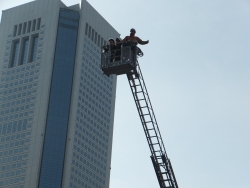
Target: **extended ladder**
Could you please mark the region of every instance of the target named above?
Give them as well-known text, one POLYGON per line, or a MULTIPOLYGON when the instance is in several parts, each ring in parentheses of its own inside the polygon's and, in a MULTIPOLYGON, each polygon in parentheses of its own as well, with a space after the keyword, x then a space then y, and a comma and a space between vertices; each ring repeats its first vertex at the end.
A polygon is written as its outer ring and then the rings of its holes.
POLYGON ((161 188, 178 188, 178 185, 171 164, 170 160, 167 155, 163 142, 155 116, 150 100, 142 74, 138 62, 137 63, 138 70, 133 72, 129 72, 127 75, 130 86, 136 105, 143 127, 146 137, 151 153, 151 158, 156 174, 160 187, 161 188))

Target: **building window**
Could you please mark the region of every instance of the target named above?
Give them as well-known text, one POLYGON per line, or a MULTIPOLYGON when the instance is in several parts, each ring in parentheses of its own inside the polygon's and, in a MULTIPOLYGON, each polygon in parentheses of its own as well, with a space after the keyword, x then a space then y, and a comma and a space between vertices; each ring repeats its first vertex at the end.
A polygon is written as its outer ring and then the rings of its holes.
POLYGON ((89 37, 90 39, 91 33, 91 26, 89 26, 88 38, 89 37))
POLYGON ((86 37, 87 36, 88 30, 88 23, 86 23, 85 32, 86 37))
POLYGON ((13 37, 15 37, 17 33, 17 25, 14 26, 13 37))
POLYGON ((102 47, 100 43, 100 35, 98 35, 98 46, 101 47, 102 47))
POLYGON ((37 30, 41 29, 40 28, 41 22, 41 18, 39 18, 38 21, 37 26, 37 30))
POLYGON ((38 35, 34 35, 32 38, 31 53, 30 58, 30 62, 32 62, 36 60, 37 51, 38 41, 38 35))
POLYGON ((36 25, 36 20, 33 20, 32 31, 35 31, 36 25))
POLYGON ((29 38, 24 38, 22 42, 21 54, 21 58, 20 65, 26 64, 27 61, 28 49, 29 38))
POLYGON ((71 95, 72 83, 74 75, 75 55, 77 44, 79 13, 65 9, 61 9, 59 19, 59 26, 58 26, 55 52, 53 66, 53 71, 52 75, 47 118, 46 125, 46 129, 43 150, 41 162, 39 183, 38 187, 47 187, 45 188, 54 187, 62 187, 61 185, 63 178, 63 174, 61 173, 63 169, 64 160, 67 138, 67 131, 69 124, 69 116, 71 100, 71 95), (53 164, 56 163, 57 167, 55 168, 51 165, 47 164, 53 164), (65 17, 69 20, 65 23, 65 17), (53 139, 53 142, 50 141, 53 139))
POLYGON ((94 29, 92 27, 92 32, 91 39, 94 43, 94 29))
POLYGON ((18 33, 18 35, 21 35, 22 28, 22 24, 19 24, 18 33))
POLYGON ((95 32, 95 44, 97 44, 97 32, 95 32))
POLYGON ((27 23, 26 21, 23 26, 23 30, 22 34, 25 34, 26 33, 26 29, 27 23))
POLYGON ((27 33, 29 33, 31 29, 31 20, 30 22, 29 20, 28 25, 27 33))
POLYGON ((17 66, 18 56, 19 48, 19 44, 20 44, 19 40, 15 40, 17 41, 13 41, 12 46, 12 53, 10 65, 10 68, 13 67, 17 66))
POLYGON ((101 46, 104 46, 104 42, 102 37, 101 40, 101 46))

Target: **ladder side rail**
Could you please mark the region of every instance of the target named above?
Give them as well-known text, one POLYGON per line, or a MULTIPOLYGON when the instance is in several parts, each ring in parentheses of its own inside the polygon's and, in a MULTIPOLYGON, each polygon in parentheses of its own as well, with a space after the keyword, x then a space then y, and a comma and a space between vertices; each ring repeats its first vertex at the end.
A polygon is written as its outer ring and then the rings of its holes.
POLYGON ((142 123, 143 127, 147 140, 147 141, 149 145, 152 156, 154 154, 154 150, 152 140, 150 139, 150 135, 147 129, 145 121, 142 110, 140 109, 140 105, 136 102, 136 98, 138 101, 138 95, 137 97, 136 93, 133 92, 132 86, 130 81, 129 80, 130 87, 135 101, 138 112, 142 123))
MULTIPOLYGON (((149 107, 150 107, 151 111, 149 109, 149 113, 151 118, 155 123, 155 126, 153 123, 153 126, 157 140, 158 141, 161 152, 161 155, 165 154, 166 152, 163 142, 162 137, 161 139, 161 134, 160 134, 156 118, 155 117, 152 105, 150 101, 150 100, 146 87, 141 71, 139 72, 140 76, 140 79, 138 79, 140 84, 143 90, 143 86, 145 88, 145 92, 144 90, 143 94, 145 93, 148 95, 144 95, 145 101, 149 107), (140 81, 141 79, 142 81, 142 82, 140 81)), ((139 67, 139 64, 138 65, 139 67)))
MULTIPOLYGON (((141 70, 138 61, 137 64, 139 70, 139 74, 140 78, 138 79, 143 90, 144 88, 145 90, 145 92, 144 92, 143 93, 145 99, 147 95, 147 97, 151 110, 152 110, 153 117, 154 118, 150 117, 155 120, 153 121, 157 124, 155 126, 153 123, 153 126, 157 128, 156 131, 159 135, 159 138, 157 135, 157 138, 158 142, 160 138, 160 142, 163 148, 164 153, 162 153, 162 156, 165 155, 163 156, 167 159, 164 161, 165 165, 165 169, 167 172, 168 177, 169 175, 169 182, 172 182, 169 184, 175 188, 178 188, 178 185, 174 174, 170 160, 168 159, 166 151, 162 138, 157 122, 153 109, 149 96, 147 90, 145 82, 143 78, 141 70), (142 80, 142 84, 141 82, 140 80, 142 80), (144 94, 145 93, 146 93, 146 96, 144 94)), ((146 100, 145 101, 147 102, 146 100)), ((156 159, 157 161, 157 158, 156 159)))
POLYGON ((169 160, 170 170, 172 173, 173 171, 172 175, 174 180, 175 186, 176 187, 178 188, 178 184, 176 178, 171 164, 170 159, 166 159, 169 160))
MULTIPOLYGON (((137 109, 139 109, 139 114, 141 119, 142 125, 143 123, 144 131, 145 131, 148 142, 151 152, 151 153, 155 158, 157 160, 156 152, 153 146, 153 143, 151 139, 152 135, 150 135, 148 127, 144 118, 143 113, 141 110, 139 101, 137 100, 139 100, 137 95, 135 91, 134 93, 133 90, 133 85, 130 84, 131 87, 132 85, 131 90, 132 92, 137 106, 137 109)), ((160 157, 163 154, 162 149, 160 145, 159 139, 157 138, 158 136, 155 130, 154 124, 152 123, 153 130, 155 131, 156 138, 158 142, 160 149, 160 157)), ((135 82, 133 77, 132 80, 132 82, 135 86, 135 82)), ((145 95, 143 95, 144 99, 146 99, 145 95)), ((153 120, 152 117, 153 116, 150 116, 151 120, 153 120)), ((142 89, 141 81, 140 84, 140 85, 142 89)), ((148 109, 148 113, 150 114, 150 112, 148 109)), ((131 83, 130 80, 129 83, 131 83)), ((134 90, 136 91, 136 89, 134 90)), ((147 104, 146 106, 148 106, 147 104)))
MULTIPOLYGON (((166 188, 166 184, 165 184, 163 176, 161 170, 159 166, 156 162, 158 158, 156 157, 155 152, 151 138, 146 125, 142 110, 140 107, 140 104, 139 99, 136 93, 136 89, 135 87, 133 92, 133 86, 135 83, 134 79, 133 77, 131 81, 128 79, 132 93, 134 98, 139 115, 143 126, 144 132, 146 136, 149 147, 152 155, 151 158, 156 174, 160 187, 161 188, 166 188)), ((144 95, 143 97, 145 97, 144 95)), ((171 183, 170 184, 171 186, 171 183)))
MULTIPOLYGON (((155 120, 157 126, 156 126, 158 134, 160 135, 161 144, 162 144, 164 152, 165 152, 166 158, 167 156, 167 155, 166 151, 162 138, 158 125, 155 115, 153 109, 150 98, 148 96, 149 103, 152 110, 153 116, 155 120)), ((143 76, 138 62, 137 64, 138 68, 140 76, 141 76, 141 79, 145 88, 145 90, 148 94, 145 82, 143 78, 143 76)))
MULTIPOLYGON (((166 153, 164 149, 165 149, 162 141, 161 134, 157 130, 156 128, 158 127, 156 119, 154 115, 154 112, 152 106, 150 102, 149 96, 147 92, 147 90, 144 91, 143 93, 147 107, 148 106, 150 107, 148 108, 152 110, 149 110, 148 109, 150 117, 153 122, 155 122, 155 126, 153 123, 152 126, 153 124, 153 129, 154 129, 157 141, 158 141, 161 152, 161 156, 162 155, 165 153, 166 153), (159 141, 161 140, 161 142, 159 141), (148 95, 145 95, 146 94, 148 95), (160 140, 159 139, 160 137, 160 140)), ((143 82, 144 84, 141 83, 140 79, 138 79, 141 86, 142 86, 146 84, 143 82)), ((142 76, 141 72, 140 75, 142 76)), ((144 87, 145 89, 147 89, 145 88, 147 87, 144 87)), ((142 79, 143 80, 143 76, 142 79)), ((142 87, 142 89, 144 88, 142 87)))
MULTIPOLYGON (((168 175, 171 182, 172 185, 173 183, 171 175, 172 173, 171 174, 171 169, 169 168, 169 164, 165 163, 163 164, 165 165, 160 165, 168 172, 167 175, 168 175)), ((161 145, 159 144, 161 152, 161 156, 164 155, 165 157, 166 153, 167 152, 163 152, 162 149, 161 145)), ((156 160, 158 161, 159 160, 155 155, 155 153, 151 154, 154 155, 155 159, 156 160)), ((160 143, 157 133, 156 131, 157 139, 158 143, 160 143)), ((151 118, 152 119, 153 119, 151 115, 150 114, 151 118)), ((154 126, 154 130, 155 130, 155 126, 153 125, 154 126)), ((140 81, 140 85, 142 85, 141 83, 140 81)), ((144 96, 145 98, 146 100, 146 96, 144 96)), ((153 110, 152 108, 152 112, 153 114, 153 110)), ((162 142, 162 138, 160 138, 161 140, 162 142)), ((148 93, 147 96, 149 96, 148 93)), ((143 93, 145 93, 144 91, 143 93)))

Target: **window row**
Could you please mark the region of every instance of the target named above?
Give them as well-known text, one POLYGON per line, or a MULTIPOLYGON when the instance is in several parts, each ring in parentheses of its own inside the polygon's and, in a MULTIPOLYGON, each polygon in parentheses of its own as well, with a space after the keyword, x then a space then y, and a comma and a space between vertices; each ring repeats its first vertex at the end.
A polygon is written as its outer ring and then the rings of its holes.
POLYGON ((15 155, 15 154, 19 153, 20 154, 28 151, 24 151, 23 148, 20 148, 18 152, 18 149, 8 151, 2 152, 0 152, 1 154, 1 156, 5 156, 12 155, 14 154, 15 156, 13 156, 6 158, 3 159, 0 164, 2 163, 3 164, 15 162, 21 161, 27 158, 28 154, 27 153, 22 155, 17 155, 19 156, 15 155))
POLYGON ((4 149, 8 149, 9 148, 21 146, 26 144, 30 142, 30 139, 22 139, 24 140, 14 141, 9 143, 1 144, 0 147, 1 151, 4 149))
POLYGON ((36 60, 37 56, 38 41, 39 35, 37 34, 30 36, 13 40, 12 43, 11 51, 10 55, 9 68, 15 67, 19 65, 24 65, 24 64, 33 62, 36 60))
MULTIPOLYGON (((100 83, 106 87, 104 88, 107 88, 110 93, 112 90, 113 80, 111 79, 103 79, 103 73, 101 72, 100 71, 99 65, 98 67, 96 67, 90 64, 88 60, 86 60, 86 63, 90 65, 90 67, 82 65, 82 67, 86 72, 90 72, 92 76, 93 74, 94 76, 94 77, 96 80, 97 81, 98 79, 99 83, 100 83)), ((85 74, 84 71, 83 74, 85 74)))
MULTIPOLYGON (((26 78, 32 76, 39 71, 31 71, 29 72, 18 74, 17 74, 14 76, 5 76, 5 78, 1 79, 1 81, 6 82, 12 81, 15 80, 19 80, 23 78, 26 78)), ((39 76, 36 76, 36 80, 38 77, 39 76)))
MULTIPOLYGON (((86 115, 87 114, 93 118, 97 120, 98 119, 105 121, 105 123, 110 123, 109 120, 110 119, 106 117, 108 116, 103 114, 104 110, 104 108, 103 110, 99 104, 101 103, 101 99, 100 101, 99 99, 100 103, 99 103, 97 99, 95 100, 94 98, 94 100, 89 97, 84 97, 84 98, 80 96, 79 95, 79 100, 81 97, 81 101, 78 104, 79 110, 84 111, 86 115), (90 102, 91 106, 92 104, 92 108, 88 108, 90 102), (84 99, 88 98, 87 99, 87 100, 84 99), (86 105, 86 106, 84 105, 85 103, 86 105)), ((106 133, 105 134, 108 136, 106 133)))
POLYGON ((86 120, 87 119, 83 116, 80 117, 85 118, 83 120, 77 116, 77 118, 76 118, 78 123, 76 123, 76 128, 86 135, 87 135, 92 139, 95 141, 97 136, 99 138, 101 142, 108 144, 108 139, 107 135, 108 133, 101 127, 99 123, 92 122, 92 126, 85 122, 86 120), (80 123, 80 125, 77 124, 80 123), (87 131, 88 129, 89 131, 89 132, 87 131), (83 126, 84 124, 84 128, 83 126), (95 129, 94 127, 95 125, 95 129))
POLYGON ((82 77, 84 77, 88 80, 90 81, 103 91, 105 91, 103 92, 111 97, 112 97, 112 84, 106 84, 105 88, 104 86, 103 88, 104 83, 108 83, 105 79, 105 81, 100 77, 98 72, 96 73, 92 68, 84 67, 82 66, 83 73, 82 71, 81 73, 82 77))
POLYGON ((13 37, 14 37, 28 33, 33 32, 40 29, 41 23, 41 18, 37 18, 39 19, 34 19, 34 20, 18 24, 14 26, 13 37))
MULTIPOLYGON (((84 137, 87 135, 91 136, 90 135, 92 134, 87 131, 83 130, 83 134, 79 133, 77 129, 75 132, 76 137, 77 136, 79 136, 75 138, 75 141, 80 145, 86 149, 91 150, 91 148, 96 148, 94 149, 98 150, 96 151, 101 153, 104 154, 104 150, 102 150, 102 148, 108 150, 108 146, 106 145, 101 141, 95 137, 93 135, 92 140, 94 140, 94 142, 92 142, 88 139, 90 138, 84 137), (90 149, 88 149, 88 146, 84 144, 89 143, 91 145, 92 145, 90 149), (86 131, 86 135, 85 133, 86 131)), ((105 163, 106 161, 102 156, 101 158, 100 158, 102 162, 104 159, 105 163)))
MULTIPOLYGON (((0 181, 0 186, 5 186, 14 184, 18 184, 20 182, 24 181, 24 177, 19 177, 21 178, 15 178, 8 180, 0 181)), ((23 186, 19 186, 19 188, 23 188, 23 186)))
MULTIPOLYGON (((85 158, 80 157, 77 153, 73 152, 73 156, 74 158, 72 160, 72 165, 73 165, 78 168, 83 172, 84 172, 92 178, 93 178, 98 175, 99 176, 103 177, 104 179, 106 176, 106 172, 104 171, 103 173, 102 170, 98 167, 96 167, 97 164, 84 159, 85 158)), ((105 180, 103 180, 102 181, 105 185, 105 180)))
MULTIPOLYGON (((79 157, 78 161, 74 159, 72 160, 72 164, 78 167, 79 170, 78 171, 75 167, 75 172, 77 171, 77 174, 81 173, 81 176, 86 177, 87 177, 86 174, 90 176, 94 179, 99 179, 99 182, 105 184, 105 176, 106 178, 105 172, 102 172, 99 167, 95 167, 92 162, 89 162, 89 161, 79 157), (95 169, 95 172, 92 170, 95 169), (85 175, 84 173, 85 171, 85 175)), ((78 154, 74 153, 72 154, 75 156, 78 154)), ((74 167, 71 167, 71 169, 74 168, 74 167)))
POLYGON ((101 61, 96 60, 97 63, 95 64, 91 63, 92 61, 93 60, 89 61, 86 57, 86 60, 84 56, 82 58, 84 62, 85 62, 87 63, 82 63, 82 67, 83 69, 87 68, 84 66, 88 65, 90 69, 91 68, 93 68, 89 70, 95 70, 94 74, 95 73, 96 73, 94 77, 94 78, 98 78, 99 82, 101 80, 103 80, 108 83, 112 86, 113 82, 113 77, 115 76, 111 75, 110 76, 110 77, 105 76, 100 69, 100 64, 99 62, 101 61))
MULTIPOLYGON (((22 112, 24 111, 20 112, 22 113, 12 114, 8 116, 7 114, 5 117, 1 117, 0 120, 0 122, 4 122, 9 121, 17 120, 24 117, 26 118, 27 117, 30 115, 30 116, 33 115, 34 111, 35 110, 31 110, 31 111, 22 112)), ((4 134, 8 134, 13 133, 16 131, 12 130, 12 132, 8 130, 7 133, 5 132, 4 134)), ((31 125, 28 125, 27 129, 28 128, 28 129, 31 128, 31 125)), ((22 129, 25 130, 26 130, 26 129, 22 129)), ((31 116, 30 118, 32 118, 31 116)))
POLYGON ((91 40, 86 37, 88 36, 84 37, 84 42, 83 47, 84 45, 84 50, 86 50, 91 54, 93 58, 100 60, 101 58, 100 54, 101 52, 100 48, 95 46, 91 41, 91 40))
POLYGON ((4 179, 11 177, 15 177, 20 175, 24 173, 25 173, 26 170, 24 169, 20 170, 18 170, 9 172, 3 173, 0 174, 0 179, 6 178, 4 179))
POLYGON ((101 85, 100 83, 95 80, 97 79, 92 79, 91 75, 86 71, 83 72, 85 72, 84 81, 86 84, 84 85, 90 86, 92 88, 94 86, 100 90, 96 90, 99 92, 97 93, 101 95, 105 96, 103 95, 108 95, 111 99, 112 94, 111 91, 113 90, 109 90, 109 87, 104 87, 102 83, 101 85), (100 92, 101 91, 103 92, 100 92))
MULTIPOLYGON (((91 141, 90 138, 86 138, 88 137, 81 135, 83 134, 76 134, 80 137, 79 138, 75 137, 74 140, 76 143, 92 153, 99 152, 97 153, 96 154, 101 161, 106 162, 103 157, 101 157, 98 153, 102 154, 104 157, 105 152, 108 148, 107 146, 106 148, 102 141, 95 139, 97 140, 91 139, 95 141, 91 141), (92 147, 88 147, 89 144, 92 147)), ((88 135, 90 135, 89 133, 88 135)))
MULTIPOLYGON (((7 126, 7 123, 3 124, 3 126, 1 123, 0 128, 0 134, 4 135, 7 134, 23 131, 25 131, 27 128, 27 119, 23 119, 25 120, 19 120, 17 124, 17 121, 11 122, 10 121, 7 126)), ((5 148, 8 148, 9 145, 0 145, 0 149, 3 148, 1 149, 5 148)), ((17 143, 15 142, 17 145, 18 147, 19 142, 17 143)), ((14 143, 13 147, 16 146, 14 143)), ((12 148, 12 145, 11 146, 12 148)))
MULTIPOLYGON (((94 118, 91 118, 79 110, 77 110, 77 120, 79 120, 79 116, 88 121, 89 122, 94 122, 93 119, 94 118)), ((106 138, 106 136, 101 135, 103 134, 99 134, 100 138, 104 140, 104 142, 105 140, 107 144, 108 142, 108 138, 106 138)), ((95 123, 99 124, 102 122, 98 121, 95 121, 95 123)))
MULTIPOLYGON (((72 160, 72 165, 76 166, 78 168, 83 172, 84 172, 88 175, 90 176, 88 178, 85 174, 85 178, 86 178, 90 179, 91 176, 91 179, 95 179, 94 177, 99 176, 105 177, 106 176, 105 173, 102 172, 99 167, 95 167, 92 162, 89 162, 81 157, 81 159, 79 156, 79 163, 77 160, 73 159, 72 160), (92 171, 95 169, 95 172, 92 171)), ((73 151, 73 155, 75 156, 77 156, 75 155, 80 156, 74 152, 73 151)), ((102 181, 105 185, 105 181, 103 180, 102 181)))
POLYGON ((20 162, 15 164, 9 164, 2 166, 1 165, 0 171, 3 170, 1 171, 7 170, 5 171, 12 169, 22 168, 22 167, 27 165, 27 162, 26 161, 22 161, 24 162, 20 162))
MULTIPOLYGON (((27 97, 29 98, 19 99, 21 100, 12 101, 10 104, 10 102, 0 105, 3 107, 1 108, 9 107, 15 107, 17 106, 23 104, 27 104, 31 102, 31 100, 33 100, 36 98, 34 97, 31 98, 27 97)), ((4 114, 4 110, 2 111, 0 111, 0 115, 4 114)), ((5 112, 7 112, 6 110, 8 109, 5 109, 5 112)), ((14 109, 15 108, 13 108, 12 112, 14 109)), ((18 107, 16 109, 17 111, 18 107)), ((21 110, 21 105, 20 108, 21 110)), ((9 110, 11 111, 10 108, 9 110)))
POLYGON ((71 174, 70 178, 72 182, 70 182, 70 188, 83 188, 81 187, 88 188, 94 188, 92 187, 99 188, 105 188, 103 187, 102 186, 97 184, 96 182, 91 180, 92 179, 87 179, 87 181, 83 181, 77 178, 72 175, 71 174), (74 186, 73 180, 77 185, 78 183, 79 187, 75 185, 74 186), (87 182, 88 180, 89 184, 87 182))
MULTIPOLYGON (((90 117, 98 118, 96 117, 97 115, 105 121, 109 123, 110 113, 105 110, 107 109, 105 109, 102 111, 99 106, 100 103, 98 102, 99 100, 99 98, 97 98, 91 99, 91 97, 87 95, 86 94, 86 98, 83 91, 80 91, 80 94, 83 94, 78 96, 79 103, 78 104, 79 109, 82 109, 80 110, 85 111, 85 113, 90 115, 92 113, 88 110, 89 108, 85 106, 82 105, 84 104, 88 104, 88 101, 96 106, 94 107, 92 107, 93 112, 96 112, 90 117)), ((109 129, 109 126, 107 126, 107 129, 109 129)), ((105 126, 106 128, 106 123, 105 126)))
MULTIPOLYGON (((37 64, 31 64, 30 66, 28 65, 18 68, 14 69, 8 69, 8 71, 3 72, 2 75, 12 75, 16 73, 23 72, 23 71, 33 69, 40 66, 40 63, 35 63, 37 64)), ((39 70, 35 70, 36 73, 40 71, 39 70)))
POLYGON ((6 115, 9 114, 13 114, 15 112, 19 112, 19 111, 23 112, 24 110, 28 110, 30 107, 30 105, 22 105, 24 106, 20 106, 18 107, 5 110, 3 110, 1 111, 1 115, 6 114, 6 115))
POLYGON ((103 48, 101 47, 107 44, 107 43, 92 27, 87 23, 86 22, 85 31, 85 35, 89 37, 95 44, 101 48, 103 48))
MULTIPOLYGON (((7 96, 9 97, 4 97, 1 99, 0 97, 0 100, 4 102, 7 101, 13 100, 17 98, 24 97, 28 97, 33 94, 36 93, 36 90, 32 90, 34 91, 29 91, 17 94, 11 95, 7 96)), ((32 96, 32 100, 35 100, 33 98, 32 96)))
MULTIPOLYGON (((29 84, 28 86, 28 84, 21 86, 18 87, 18 85, 19 84, 13 86, 17 86, 17 87, 14 88, 1 91, 0 94, 8 95, 14 93, 20 92, 23 91, 27 91, 29 88, 29 90, 33 88, 33 84, 29 84)), ((31 91, 28 93, 31 94, 31 91)), ((27 82, 29 81, 25 82, 25 83, 29 83, 27 82)), ((23 95, 19 95, 19 97, 21 96, 23 95)), ((6 98, 7 98, 7 97, 3 97, 6 98)), ((24 81, 26 81, 25 79, 24 81)), ((7 96, 9 97, 11 96, 7 96)), ((32 79, 33 81, 33 78, 32 79)))
MULTIPOLYGON (((93 80, 91 76, 86 70, 85 75, 80 77, 81 82, 80 83, 80 87, 83 88, 84 91, 86 91, 91 94, 90 96, 94 95, 91 93, 96 93, 96 95, 101 96, 103 103, 108 102, 106 101, 111 99, 112 95, 105 87, 101 87, 101 84, 97 84, 99 83, 94 79, 93 80), (106 98, 108 100, 105 100, 102 98, 106 98)), ((110 109, 111 107, 111 103, 107 103, 103 105, 108 108, 108 105, 110 109)))
MULTIPOLYGON (((91 108, 91 104, 96 106, 97 107, 101 110, 107 109, 109 112, 111 109, 111 103, 107 103, 106 100, 105 102, 101 96, 98 104, 98 101, 97 103, 95 99, 90 99, 90 96, 89 98, 90 103, 89 104, 86 100, 85 103, 87 102, 87 104, 89 107, 90 108, 91 108)), ((87 91, 87 93, 88 93, 92 92, 90 88, 91 88, 91 86, 87 87, 83 84, 81 85, 83 85, 82 88, 79 89, 79 94, 83 94, 82 95, 85 93, 82 91, 87 91)), ((99 92, 98 88, 97 90, 96 87, 92 86, 92 89, 96 92, 98 91, 99 92)), ((110 120, 108 119, 107 121, 109 122, 110 120)), ((89 95, 91 96, 93 95, 89 95)))
MULTIPOLYGON (((77 110, 77 114, 78 114, 76 118, 77 122, 78 122, 82 125, 83 125, 89 129, 89 130, 93 131, 95 135, 96 135, 101 139, 107 143, 108 143, 108 137, 105 135, 107 135, 106 130, 102 128, 103 127, 98 125, 104 125, 104 123, 103 122, 93 121, 93 119, 80 112, 80 110, 77 110), (89 125, 89 124, 85 122, 87 121, 91 124, 95 126, 93 126, 89 125), (78 116, 80 115, 81 113, 81 116, 78 116)), ((82 127, 77 124, 76 125, 77 129, 78 127, 79 126, 80 131, 83 131, 83 127, 82 127)), ((93 135, 89 136, 92 137, 92 136, 93 135)))
POLYGON ((1 142, 5 142, 17 139, 24 138, 28 135, 30 135, 30 132, 26 132, 26 133, 19 134, 10 136, 2 137, 1 138, 1 142))
MULTIPOLYGON (((86 181, 83 182, 88 182, 89 178, 83 173, 79 170, 75 169, 77 168, 71 167, 71 173, 75 175, 73 176, 77 176, 82 179, 86 181)), ((95 182, 99 182, 101 184, 106 184, 104 183, 105 181, 97 175, 93 174, 93 178, 95 182)), ((96 186, 95 186, 96 188, 98 187, 96 186)), ((89 183, 91 183, 90 181, 89 183)))
MULTIPOLYGON (((19 82, 17 81, 8 83, 3 85, 4 84, 0 85, 0 88, 7 88, 15 86, 20 85, 24 83, 28 83, 29 81, 29 79, 24 79, 26 80, 20 80, 19 82)), ((37 83, 34 83, 33 85, 34 87, 37 86, 37 83)), ((34 79, 37 79, 35 76, 34 79)))

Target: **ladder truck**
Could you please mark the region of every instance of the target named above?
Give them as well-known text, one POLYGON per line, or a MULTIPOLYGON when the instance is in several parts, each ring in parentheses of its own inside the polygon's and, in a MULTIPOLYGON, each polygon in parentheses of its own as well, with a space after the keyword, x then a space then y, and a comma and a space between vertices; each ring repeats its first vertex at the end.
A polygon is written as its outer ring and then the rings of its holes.
POLYGON ((156 119, 146 86, 143 77, 137 58, 139 56, 143 56, 142 51, 137 47, 135 43, 128 42, 123 44, 120 50, 119 57, 114 56, 115 53, 111 49, 103 51, 101 55, 101 68, 104 74, 108 76, 112 74, 121 75, 126 73, 131 90, 138 112, 143 128, 151 154, 150 156, 158 181, 161 188, 178 188, 178 186, 174 173, 170 160, 167 155, 165 147, 163 141, 156 119))

